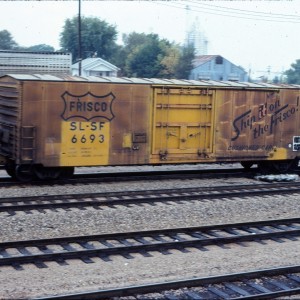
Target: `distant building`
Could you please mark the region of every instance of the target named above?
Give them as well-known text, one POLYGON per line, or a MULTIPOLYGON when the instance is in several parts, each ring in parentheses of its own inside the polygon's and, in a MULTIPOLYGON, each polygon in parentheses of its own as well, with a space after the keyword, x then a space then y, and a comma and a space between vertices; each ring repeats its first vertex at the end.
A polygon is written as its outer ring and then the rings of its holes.
POLYGON ((206 80, 227 81, 244 81, 244 82, 248 81, 248 76, 246 71, 241 67, 237 66, 219 55, 202 55, 196 57, 193 61, 193 68, 190 74, 189 79, 194 80, 206 80))
MULTIPOLYGON (((81 75, 84 76, 100 76, 117 77, 117 73, 120 69, 114 65, 100 58, 88 58, 81 61, 81 75)), ((79 75, 79 64, 78 62, 74 64, 72 66, 72 75, 79 75)))
POLYGON ((54 75, 67 74, 71 75, 71 67, 72 57, 71 53, 57 52, 34 52, 18 51, 0 50, 0 76, 7 74, 50 74, 54 75))
POLYGON ((187 45, 191 45, 194 47, 195 51, 195 55, 207 55, 208 51, 208 44, 209 42, 203 31, 201 30, 200 25, 198 18, 196 18, 194 22, 189 25, 189 29, 186 33, 185 44, 187 45))

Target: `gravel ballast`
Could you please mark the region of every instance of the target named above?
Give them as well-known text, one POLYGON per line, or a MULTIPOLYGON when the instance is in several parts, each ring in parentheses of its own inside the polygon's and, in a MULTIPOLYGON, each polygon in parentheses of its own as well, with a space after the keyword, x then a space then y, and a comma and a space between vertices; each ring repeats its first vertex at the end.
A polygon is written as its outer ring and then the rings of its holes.
MULTIPOLYGON (((139 254, 134 254, 135 259, 127 259, 117 256, 113 258, 111 262, 105 262, 100 259, 93 259, 95 263, 88 264, 75 260, 69 261, 69 266, 60 266, 53 262, 47 263, 48 268, 40 269, 32 265, 25 265, 23 271, 17 271, 10 267, 0 267, 0 298, 13 299, 55 294, 72 293, 114 287, 204 276, 217 275, 233 272, 247 271, 296 264, 300 263, 300 242, 285 241, 284 243, 269 241, 264 245, 257 243, 246 243, 246 247, 232 244, 226 249, 214 246, 206 247, 210 250, 205 252, 191 248, 189 253, 183 253, 174 250, 172 255, 164 255, 160 253, 151 253, 152 257, 146 258, 139 254)), ((234 200, 194 201, 171 205, 163 204, 125 207, 107 208, 96 210, 89 208, 85 210, 71 209, 67 211, 60 209, 56 212, 48 211, 46 213, 36 212, 29 214, 18 212, 12 217, 4 213, 0 214, 0 241, 23 240, 67 236, 99 234, 105 233, 193 226, 299 217, 300 206, 299 195, 277 195, 265 197, 254 197, 234 200)), ((1 190, 1 197, 78 193, 135 190, 139 190, 186 187, 244 184, 257 184, 261 183, 254 179, 244 178, 227 178, 210 180, 167 180, 142 182, 104 183, 84 185, 47 186, 41 187, 6 188, 1 190)))

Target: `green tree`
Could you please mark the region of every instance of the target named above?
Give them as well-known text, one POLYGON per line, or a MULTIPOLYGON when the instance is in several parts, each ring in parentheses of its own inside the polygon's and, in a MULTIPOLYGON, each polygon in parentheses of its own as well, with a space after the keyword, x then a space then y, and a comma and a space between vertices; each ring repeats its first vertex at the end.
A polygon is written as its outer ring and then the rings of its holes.
POLYGON ((132 54, 128 57, 127 70, 130 76, 141 77, 151 78, 152 77, 159 77, 159 75, 162 70, 160 63, 160 58, 162 55, 161 50, 159 46, 159 42, 155 39, 147 41, 145 44, 143 44, 137 47, 132 54))
POLYGON ((18 45, 13 39, 10 33, 6 30, 2 30, 1 32, 0 30, 0 49, 3 50, 15 50, 18 46, 18 45))
MULTIPOLYGON (((83 59, 92 56, 96 54, 97 56, 107 60, 110 60, 117 49, 116 41, 117 37, 117 32, 114 26, 110 25, 106 22, 94 17, 81 17, 81 55, 83 59)), ((79 38, 78 31, 78 17, 74 17, 71 19, 67 19, 65 22, 62 33, 60 35, 60 44, 63 51, 67 51, 72 53, 73 60, 78 60, 79 56, 79 47, 78 42, 79 38)))
POLYGON ((178 62, 175 68, 175 78, 180 79, 188 79, 189 77, 189 75, 193 67, 192 62, 195 56, 195 49, 193 45, 186 45, 181 48, 180 58, 179 56, 178 62))
POLYGON ((168 41, 163 39, 159 39, 158 34, 139 34, 134 32, 128 35, 123 36, 124 46, 124 50, 123 54, 125 58, 126 57, 124 65, 124 74, 130 77, 161 78, 165 73, 165 66, 162 62, 167 53, 167 49, 172 45, 168 41))
POLYGON ((121 75, 131 77, 144 77, 149 78, 153 77, 160 78, 170 78, 187 79, 192 68, 192 61, 194 58, 194 47, 188 46, 181 46, 175 43, 172 43, 165 39, 160 39, 157 34, 149 34, 133 32, 127 35, 123 35, 123 39, 124 45, 122 50, 118 53, 120 64, 115 64, 122 69, 121 75))
POLYGON ((166 48, 165 52, 165 56, 162 58, 161 63, 163 65, 163 69, 161 73, 162 77, 167 78, 176 78, 176 74, 175 76, 177 66, 179 63, 181 54, 181 50, 179 45, 175 44, 172 44, 166 48))
POLYGON ((284 73, 286 76, 288 85, 289 84, 300 84, 300 59, 297 59, 295 63, 291 64, 291 68, 284 73))
POLYGON ((124 34, 122 35, 123 45, 118 47, 112 58, 111 62, 120 68, 119 75, 122 76, 130 76, 130 70, 128 64, 129 66, 129 60, 132 59, 133 53, 135 53, 137 48, 141 45, 145 43, 147 40, 147 35, 143 33, 139 33, 133 32, 129 34, 124 34))

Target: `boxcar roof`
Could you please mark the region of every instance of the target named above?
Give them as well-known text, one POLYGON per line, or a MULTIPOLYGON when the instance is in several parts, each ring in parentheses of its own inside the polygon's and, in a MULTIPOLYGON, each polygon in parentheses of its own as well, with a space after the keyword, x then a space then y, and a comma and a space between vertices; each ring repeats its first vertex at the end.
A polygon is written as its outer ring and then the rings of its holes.
POLYGON ((266 83, 235 82, 231 81, 224 81, 202 80, 189 80, 169 79, 147 78, 139 78, 117 77, 104 77, 90 76, 88 77, 82 76, 60 75, 54 76, 55 75, 39 74, 8 74, 0 77, 0 78, 9 77, 22 81, 51 81, 55 82, 64 81, 70 82, 74 81, 78 82, 121 83, 147 84, 152 85, 175 85, 186 86, 221 87, 228 88, 232 87, 237 88, 261 88, 268 89, 291 88, 300 88, 300 85, 283 85, 285 84, 278 85, 266 83))

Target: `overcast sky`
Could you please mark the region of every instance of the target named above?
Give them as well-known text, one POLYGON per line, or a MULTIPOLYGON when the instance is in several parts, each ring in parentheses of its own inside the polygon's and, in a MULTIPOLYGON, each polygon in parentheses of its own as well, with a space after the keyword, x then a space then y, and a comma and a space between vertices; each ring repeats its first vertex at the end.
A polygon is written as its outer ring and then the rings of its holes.
MULTIPOLYGON (((121 33, 129 33, 134 31, 140 33, 157 33, 160 37, 183 44, 189 24, 197 18, 201 28, 208 40, 208 54, 217 54, 221 55, 235 64, 243 67, 248 73, 251 68, 252 74, 261 75, 269 69, 273 72, 281 72, 290 68, 290 65, 300 58, 300 0, 282 1, 204 1, 198 0, 180 1, 96 1, 81 0, 81 12, 84 17, 94 16, 115 26, 119 34, 119 43, 121 43, 121 33)), ((65 20, 78 15, 78 0, 68 1, 0 1, 0 30, 8 30, 16 42, 22 46, 30 46, 38 44, 47 44, 53 46, 57 51, 60 47, 59 38, 65 20)))

